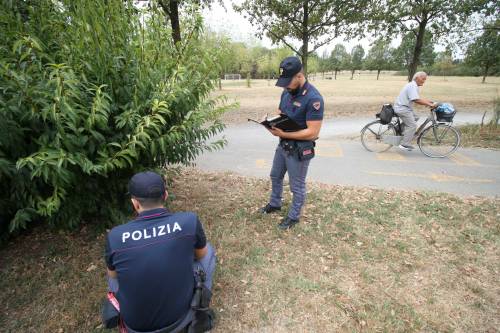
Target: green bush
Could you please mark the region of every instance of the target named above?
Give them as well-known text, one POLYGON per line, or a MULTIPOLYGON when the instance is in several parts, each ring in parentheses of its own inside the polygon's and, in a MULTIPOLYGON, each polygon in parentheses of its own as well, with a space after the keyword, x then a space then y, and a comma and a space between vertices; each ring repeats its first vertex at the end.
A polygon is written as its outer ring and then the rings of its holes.
POLYGON ((82 0, 0 0, 0 213, 1 235, 27 227, 28 223, 36 221, 64 227, 73 227, 82 222, 98 218, 107 224, 119 222, 129 205, 126 196, 126 184, 131 175, 139 170, 163 167, 169 164, 190 163, 201 151, 221 148, 225 141, 219 140, 206 144, 207 140, 223 130, 223 124, 217 119, 225 109, 221 101, 209 98, 219 73, 217 49, 205 47, 201 37, 202 23, 195 10, 183 24, 184 38, 180 44, 174 46, 163 14, 151 3, 147 9, 142 10, 123 0, 92 1, 82 0))

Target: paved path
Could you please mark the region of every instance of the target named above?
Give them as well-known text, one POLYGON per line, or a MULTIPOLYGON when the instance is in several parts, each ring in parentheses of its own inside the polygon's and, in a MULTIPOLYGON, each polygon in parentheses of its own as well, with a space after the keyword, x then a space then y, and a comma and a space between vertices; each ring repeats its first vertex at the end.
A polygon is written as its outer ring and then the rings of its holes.
MULTIPOLYGON (((335 119, 325 121, 320 138, 317 143, 317 156, 310 164, 309 179, 325 183, 358 186, 366 186, 389 189, 414 189, 454 193, 461 196, 474 195, 496 197, 500 197, 500 151, 484 149, 471 149, 461 148, 448 158, 438 159, 427 158, 418 149, 408 153, 392 147, 388 152, 377 154, 366 151, 358 139, 348 140, 338 136, 356 136, 364 125, 373 118, 364 119, 335 119)), ((245 175, 268 177, 277 140, 262 127, 252 124, 227 127, 224 134, 229 144, 221 151, 206 153, 198 158, 196 162, 200 169, 215 171, 230 171, 245 175)), ((482 115, 468 114, 457 118, 456 123, 480 122, 482 115)))

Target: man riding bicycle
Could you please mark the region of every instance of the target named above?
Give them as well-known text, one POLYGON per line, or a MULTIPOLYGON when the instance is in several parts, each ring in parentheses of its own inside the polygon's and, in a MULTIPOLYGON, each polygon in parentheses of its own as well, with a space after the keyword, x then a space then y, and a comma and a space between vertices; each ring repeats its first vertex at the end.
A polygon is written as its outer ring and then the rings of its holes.
POLYGON ((410 151, 414 149, 410 144, 415 134, 417 126, 416 127, 416 122, 419 118, 414 111, 412 107, 413 103, 428 106, 432 109, 438 105, 427 99, 421 98, 419 97, 418 87, 423 86, 427 78, 427 74, 424 72, 418 72, 414 74, 412 81, 406 84, 401 91, 394 104, 394 111, 400 118, 404 125, 403 138, 399 146, 400 149, 410 151))

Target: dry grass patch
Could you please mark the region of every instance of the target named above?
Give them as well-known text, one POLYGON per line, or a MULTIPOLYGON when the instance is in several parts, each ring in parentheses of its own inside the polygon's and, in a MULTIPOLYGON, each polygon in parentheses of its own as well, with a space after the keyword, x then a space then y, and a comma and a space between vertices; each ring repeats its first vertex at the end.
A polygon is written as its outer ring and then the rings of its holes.
POLYGON ((476 147, 489 148, 500 149, 500 126, 495 126, 487 125, 483 126, 477 125, 465 125, 459 127, 461 134, 461 142, 462 146, 467 147, 476 147))
MULTIPOLYGON (((172 183, 170 207, 174 210, 193 210, 200 215, 210 239, 217 249, 219 261, 214 282, 214 307, 218 315, 218 324, 214 332, 423 332, 494 332, 500 325, 500 288, 498 280, 500 269, 500 200, 478 198, 460 199, 452 195, 386 191, 311 184, 304 216, 297 227, 287 232, 278 231, 279 215, 261 216, 255 212, 268 198, 271 185, 267 181, 228 174, 200 172, 191 168, 180 172, 172 183)), ((0 315, 0 326, 9 331, 36 331, 34 327, 41 326, 40 331, 99 332, 98 303, 104 292, 103 233, 85 229, 78 233, 53 233, 37 229, 11 242, 0 254, 0 301, 4 307, 0 315)))
MULTIPOLYGON (((377 82, 375 74, 356 75, 354 80, 350 80, 350 72, 338 76, 338 80, 323 80, 319 78, 310 82, 319 89, 325 100, 325 117, 330 118, 342 116, 348 116, 373 115, 379 111, 383 103, 392 103, 406 82, 406 76, 382 75, 377 82)), ((500 77, 491 77, 488 84, 481 84, 480 78, 470 77, 450 77, 445 80, 441 77, 430 76, 425 85, 421 89, 422 96, 436 101, 451 102, 461 112, 483 112, 493 109, 493 100, 500 86, 500 77)), ((214 92, 218 95, 226 95, 231 102, 238 102, 240 107, 225 114, 223 120, 228 123, 239 123, 246 122, 248 117, 258 118, 267 113, 275 113, 278 107, 281 89, 274 86, 275 81, 259 80, 252 80, 252 88, 247 88, 245 80, 239 81, 224 81, 223 90, 214 92)))

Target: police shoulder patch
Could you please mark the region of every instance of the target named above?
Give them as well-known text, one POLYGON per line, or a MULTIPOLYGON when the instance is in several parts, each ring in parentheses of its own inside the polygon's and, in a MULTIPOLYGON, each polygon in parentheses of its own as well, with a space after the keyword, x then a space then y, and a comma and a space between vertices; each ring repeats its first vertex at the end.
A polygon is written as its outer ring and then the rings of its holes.
POLYGON ((317 101, 313 103, 313 108, 317 111, 319 111, 321 107, 321 102, 319 101, 317 101))

